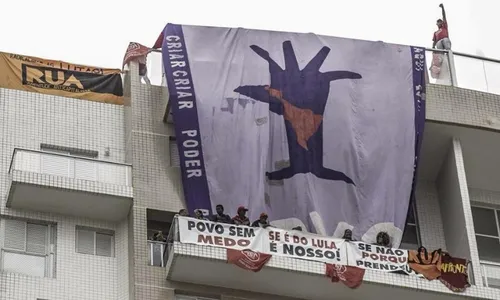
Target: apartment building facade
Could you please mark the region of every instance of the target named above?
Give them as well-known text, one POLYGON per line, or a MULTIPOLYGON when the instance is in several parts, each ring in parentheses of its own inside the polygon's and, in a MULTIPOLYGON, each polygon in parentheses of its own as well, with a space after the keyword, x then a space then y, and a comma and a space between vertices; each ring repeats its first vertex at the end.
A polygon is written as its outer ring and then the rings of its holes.
POLYGON ((222 249, 184 244, 175 239, 170 245, 149 241, 154 231, 175 232, 175 215, 183 206, 183 193, 172 121, 168 113, 168 92, 166 87, 143 84, 139 76, 137 62, 131 62, 124 76, 125 102, 123 106, 0 88, 1 119, 0 179, 0 299, 12 300, 39 299, 49 300, 132 299, 142 300, 179 299, 380 299, 388 297, 410 299, 425 297, 429 299, 500 299, 500 258, 499 225, 500 191, 496 167, 499 163, 500 95, 462 88, 456 82, 456 73, 451 72, 452 81, 447 84, 428 84, 427 89, 427 119, 416 193, 417 201, 408 222, 402 248, 423 245, 430 249, 441 248, 471 261, 470 278, 472 286, 463 293, 453 293, 439 282, 395 274, 367 271, 362 285, 354 290, 330 282, 324 275, 323 264, 274 256, 260 273, 246 272, 226 263, 226 253, 222 249))

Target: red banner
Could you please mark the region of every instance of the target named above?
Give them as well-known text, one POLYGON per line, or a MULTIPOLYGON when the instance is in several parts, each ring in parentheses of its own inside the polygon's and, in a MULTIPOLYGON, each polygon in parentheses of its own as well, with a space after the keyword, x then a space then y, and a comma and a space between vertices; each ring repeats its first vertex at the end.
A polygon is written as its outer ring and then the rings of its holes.
POLYGON ((331 282, 338 282, 340 281, 350 288, 356 288, 361 285, 365 273, 365 269, 357 268, 357 267, 341 265, 330 264, 326 264, 326 269, 325 273, 327 277, 331 278, 331 282))
POLYGON ((162 48, 163 38, 164 40, 164 35, 163 31, 162 31, 155 42, 152 48, 154 49, 158 49, 162 48))
POLYGON ((440 281, 445 285, 451 290, 455 292, 463 292, 466 288, 470 286, 468 281, 467 266, 467 260, 465 259, 452 257, 447 253, 443 253, 441 260, 441 274, 440 281))
POLYGON ((241 268, 255 272, 260 271, 263 267, 269 260, 271 257, 271 255, 257 252, 250 250, 251 249, 241 250, 227 249, 227 258, 228 262, 233 264, 241 268))
POLYGON ((131 61, 145 56, 149 53, 150 49, 150 48, 140 44, 139 43, 131 42, 128 47, 125 54, 122 67, 129 63, 131 61))

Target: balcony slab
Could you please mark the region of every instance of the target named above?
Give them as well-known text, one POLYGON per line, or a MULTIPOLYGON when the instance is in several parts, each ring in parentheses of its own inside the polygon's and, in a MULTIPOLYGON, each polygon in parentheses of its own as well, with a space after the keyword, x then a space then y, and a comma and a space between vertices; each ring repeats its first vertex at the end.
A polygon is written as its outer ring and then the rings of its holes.
POLYGON ((392 299, 421 300, 422 298, 439 300, 467 298, 471 297, 475 299, 500 299, 500 290, 491 289, 480 286, 472 286, 463 293, 454 293, 437 280, 429 281, 416 277, 367 270, 362 285, 355 289, 351 289, 340 283, 333 283, 324 275, 325 267, 323 263, 311 261, 274 256, 260 272, 255 273, 241 269, 227 262, 226 250, 222 248, 185 244, 174 242, 170 252, 166 267, 167 275, 167 280, 190 283, 262 293, 302 299, 320 300, 339 299, 351 300, 372 299, 384 299, 388 297, 392 299))
POLYGON ((130 183, 130 166, 102 161, 30 150, 16 149, 14 153, 11 168, 9 172, 9 185, 6 206, 11 208, 36 211, 109 221, 115 222, 124 219, 128 214, 133 202, 133 189, 130 183))

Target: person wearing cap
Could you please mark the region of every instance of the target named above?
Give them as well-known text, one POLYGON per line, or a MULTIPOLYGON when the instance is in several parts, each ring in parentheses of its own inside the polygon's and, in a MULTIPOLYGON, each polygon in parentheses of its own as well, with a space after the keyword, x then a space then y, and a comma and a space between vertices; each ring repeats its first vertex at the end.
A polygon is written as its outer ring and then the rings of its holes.
POLYGON ((270 226, 269 222, 268 221, 268 215, 265 213, 261 213, 259 219, 254 221, 251 226, 254 227, 260 227, 265 228, 270 226))
POLYGON ((216 214, 212 216, 212 221, 215 222, 221 223, 232 224, 233 222, 233 221, 229 215, 225 214, 224 213, 224 209, 223 205, 219 204, 216 207, 216 214))
POLYGON ((250 221, 248 217, 246 216, 246 212, 249 210, 243 206, 239 206, 241 207, 238 207, 237 214, 233 219, 234 224, 239 225, 243 225, 250 226, 250 221))

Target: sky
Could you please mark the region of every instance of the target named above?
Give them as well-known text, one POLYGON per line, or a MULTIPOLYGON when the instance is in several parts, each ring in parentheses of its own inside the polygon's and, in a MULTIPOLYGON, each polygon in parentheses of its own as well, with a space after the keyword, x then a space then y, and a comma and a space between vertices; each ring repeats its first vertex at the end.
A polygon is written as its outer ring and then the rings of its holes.
MULTIPOLYGON (((134 41, 151 47, 161 31, 167 23, 251 28, 269 30, 300 32, 311 32, 319 34, 410 45, 432 47, 432 34, 436 29, 435 22, 442 15, 438 4, 443 3, 446 9, 453 50, 500 59, 500 42, 495 28, 500 28, 500 0, 423 0, 417 1, 399 0, 352 0, 348 1, 328 0, 253 0, 249 1, 205 0, 152 0, 144 1, 91 0, 74 2, 58 0, 21 0, 17 1, 3 1, 0 22, 0 51, 22 54, 86 65, 115 68, 120 68, 124 54, 129 42, 134 41)), ((500 72, 500 65, 493 70, 500 72)), ((478 63, 474 68, 480 69, 478 63)))

